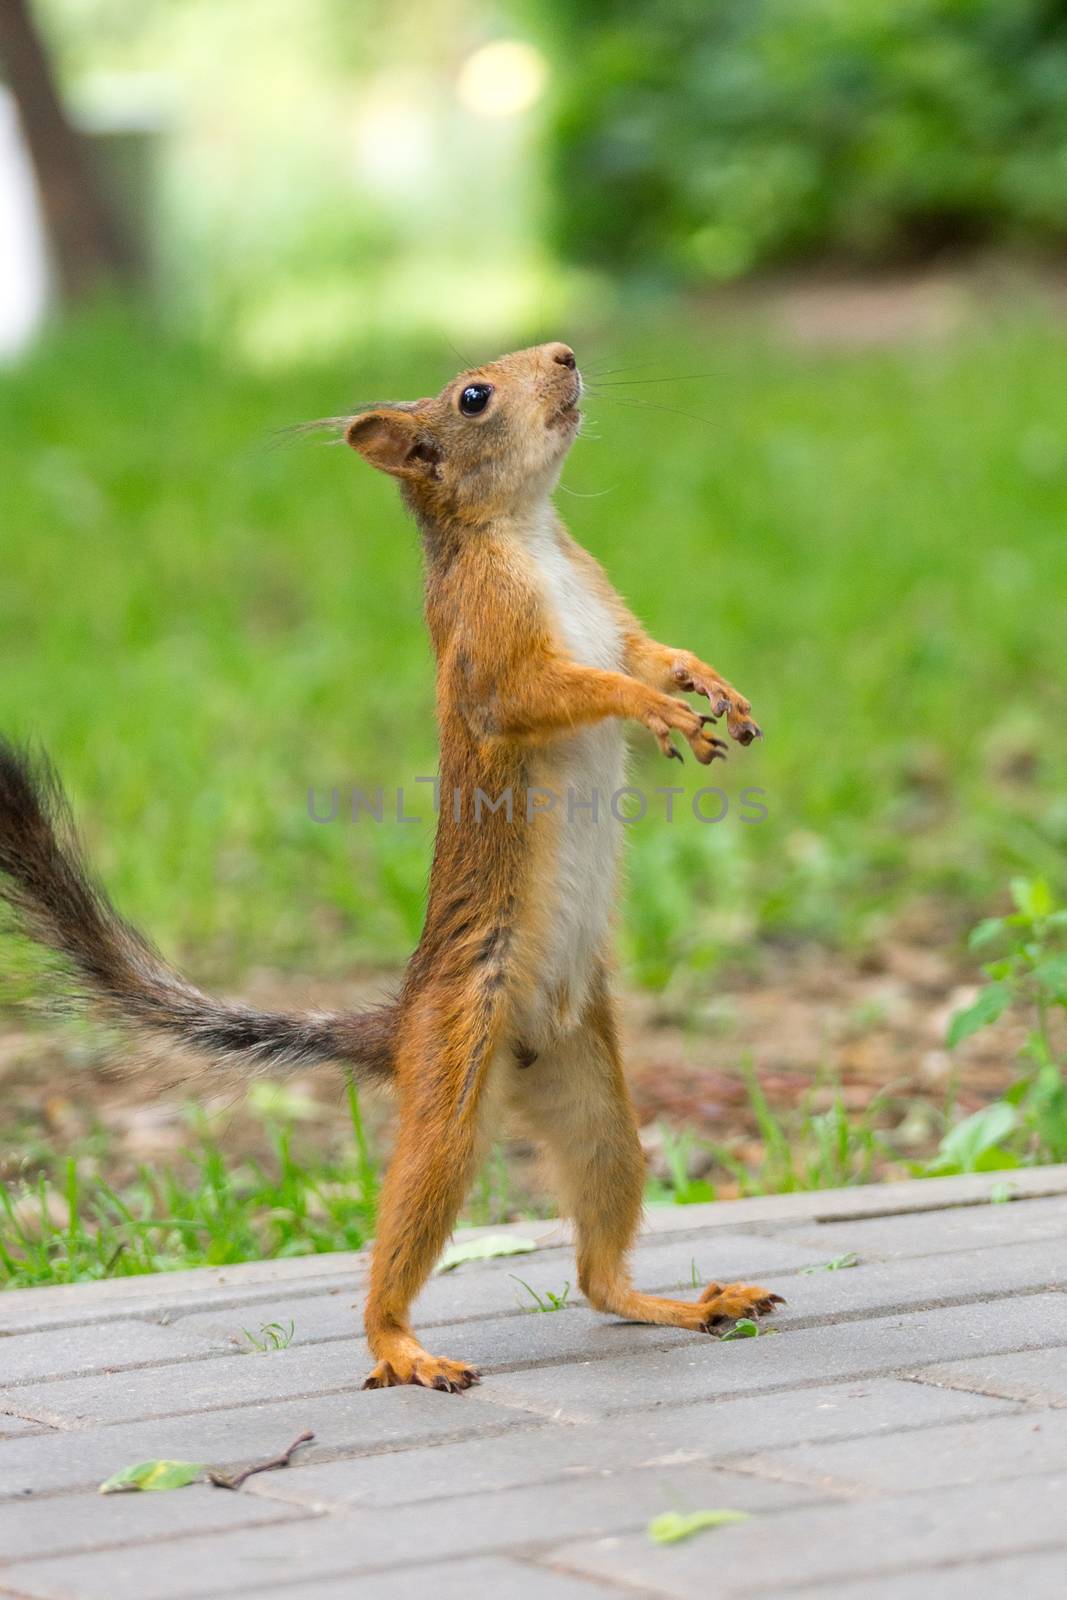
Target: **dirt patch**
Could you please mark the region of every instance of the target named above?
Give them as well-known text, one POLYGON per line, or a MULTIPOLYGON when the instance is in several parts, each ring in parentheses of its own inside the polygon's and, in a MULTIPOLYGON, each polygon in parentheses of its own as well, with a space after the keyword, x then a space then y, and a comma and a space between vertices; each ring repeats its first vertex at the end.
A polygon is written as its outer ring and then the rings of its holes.
POLYGON ((835 272, 828 266, 806 273, 767 275, 716 290, 698 298, 712 315, 742 315, 764 319, 775 333, 802 347, 847 350, 939 341, 994 316, 1017 316, 1021 305, 1061 322, 1067 312, 1067 275, 1060 266, 1005 254, 990 253, 970 259, 957 259, 919 269, 859 274, 853 271, 835 272))
MULTIPOLYGON (((838 1090, 850 1112, 867 1113, 876 1099, 878 1124, 903 1137, 906 1153, 918 1158, 933 1152, 941 1129, 940 1113, 951 1090, 961 1110, 970 1111, 996 1096, 1011 1081, 1026 1029, 1022 1019, 1007 1017, 949 1056, 943 1045, 951 1012, 974 997, 974 967, 906 929, 874 952, 855 958, 813 947, 762 951, 756 970, 722 972, 709 982, 706 999, 682 1010, 661 997, 630 991, 621 996, 624 1039, 629 1076, 654 1170, 664 1164, 657 1128, 661 1122, 731 1149, 742 1162, 758 1163, 763 1150, 745 1079, 747 1061, 774 1112, 786 1117, 800 1107, 824 1109, 838 1090)), ((217 1114, 217 1134, 234 1160, 270 1155, 263 1120, 245 1111, 240 1092, 228 1086, 215 1093, 208 1077, 175 1086, 173 1068, 145 1068, 131 1078, 90 1032, 26 1021, 10 1014, 0 1020, 0 1099, 9 1133, 0 1172, 8 1178, 27 1175, 56 1154, 87 1145, 96 1129, 106 1132, 95 1157, 100 1175, 115 1184, 128 1180, 139 1162, 175 1158, 189 1135, 183 1108, 191 1097, 217 1114)), ((275 1007, 360 1007, 389 993, 390 981, 379 975, 331 985, 261 971, 250 975, 243 995, 254 1004, 275 1007)), ((323 1155, 341 1153, 350 1139, 337 1073, 319 1068, 288 1080, 307 1108, 299 1136, 323 1155)), ((389 1143, 391 1114, 388 1097, 378 1096, 367 1110, 374 1135, 383 1147, 389 1143)), ((516 1144, 511 1152, 518 1192, 528 1188, 530 1151, 516 1144)), ((891 1177, 899 1168, 888 1158, 877 1169, 891 1177)))

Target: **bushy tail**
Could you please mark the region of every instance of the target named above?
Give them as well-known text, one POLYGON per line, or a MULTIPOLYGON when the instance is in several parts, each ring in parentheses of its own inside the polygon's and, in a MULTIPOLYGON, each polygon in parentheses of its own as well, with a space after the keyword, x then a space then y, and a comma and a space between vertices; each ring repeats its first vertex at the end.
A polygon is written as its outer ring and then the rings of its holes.
POLYGON ((98 1012, 255 1073, 330 1061, 349 1064, 363 1076, 384 1081, 392 1077, 395 1007, 385 1006, 362 1013, 281 1014, 216 1001, 180 978, 138 931, 120 917, 84 862, 60 780, 49 762, 0 739, 0 898, 13 909, 24 932, 61 955, 98 1012))

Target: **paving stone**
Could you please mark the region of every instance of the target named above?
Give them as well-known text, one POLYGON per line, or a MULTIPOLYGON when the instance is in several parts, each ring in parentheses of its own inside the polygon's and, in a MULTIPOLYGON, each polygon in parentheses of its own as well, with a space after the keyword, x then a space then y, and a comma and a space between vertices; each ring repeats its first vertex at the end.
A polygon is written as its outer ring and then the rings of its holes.
POLYGON ((774 1286, 787 1296, 788 1304, 776 1314, 776 1325, 783 1326, 806 1320, 848 1319, 858 1314, 931 1306, 956 1300, 988 1301, 1012 1293, 1067 1287, 1067 1251, 1059 1259, 1045 1240, 1026 1244, 1000 1246, 929 1257, 907 1257, 884 1261, 865 1255, 856 1267, 796 1275, 774 1286))
MULTIPOLYGON (((297 1285, 272 1281, 213 1285, 209 1281, 182 1294, 158 1291, 111 1306, 104 1300, 49 1313, 38 1304, 30 1308, 9 1307, 6 1302, 31 1291, 16 1291, 0 1296, 0 1339, 6 1334, 43 1332, 66 1327, 100 1326, 131 1317, 168 1326, 192 1313, 234 1310, 244 1323, 250 1322, 256 1306, 272 1304, 281 1294, 302 1302, 323 1295, 347 1293, 351 1298, 360 1293, 368 1278, 365 1264, 358 1273, 351 1272, 310 1279, 297 1285)), ((137 1278, 136 1282, 154 1284, 172 1275, 162 1273, 156 1277, 137 1278)))
POLYGON ((22 1434, 30 1431, 33 1425, 20 1418, 2 1413, 0 1413, 0 1437, 4 1437, 22 1434))
POLYGON ((278 1323, 287 1329, 292 1324, 292 1347, 327 1340, 354 1339, 362 1335, 362 1299, 356 1297, 354 1287, 349 1284, 308 1297, 286 1288, 276 1290, 273 1298, 237 1305, 224 1305, 182 1316, 179 1325, 214 1341, 218 1348, 247 1352, 250 1347, 245 1329, 255 1335, 267 1323, 278 1323))
POLYGON ((644 1415, 610 1417, 594 1426, 543 1426, 501 1435, 358 1459, 300 1467, 251 1479, 247 1491, 298 1505, 321 1509, 412 1504, 455 1493, 457 1483, 465 1494, 484 1494, 524 1484, 657 1465, 684 1467, 697 1459, 713 1465, 753 1450, 823 1439, 860 1438, 863 1450, 873 1450, 872 1435, 912 1428, 922 1432, 900 1436, 924 1441, 939 1422, 1013 1414, 1006 1402, 893 1380, 877 1379, 856 1383, 659 1409, 644 1415))
POLYGON ((529 1413, 485 1404, 478 1390, 458 1397, 408 1388, 318 1396, 302 1400, 203 1412, 198 1415, 5 1439, 0 1446, 0 1497, 92 1487, 124 1465, 151 1458, 175 1458, 231 1465, 278 1451, 307 1427, 316 1433, 316 1443, 304 1452, 307 1460, 326 1450, 350 1453, 406 1448, 434 1439, 461 1439, 515 1425, 528 1425, 529 1413))
MULTIPOLYGON (((549 1572, 542 1567, 498 1557, 485 1557, 383 1572, 300 1584, 273 1591, 278 1600, 417 1600, 471 1600, 475 1596, 493 1596, 500 1600, 610 1600, 621 1600, 619 1589, 596 1580, 549 1572)), ((634 1600, 634 1590, 627 1590, 628 1600, 634 1600)))
POLYGON ((1052 1407, 1067 1407, 1067 1351, 1053 1347, 984 1358, 951 1361, 918 1368, 910 1375, 922 1382, 1052 1407))
POLYGON ((3 1582, 3 1564, 29 1557, 47 1557, 168 1537, 267 1524, 308 1514, 295 1506, 203 1485, 196 1485, 168 1494, 144 1493, 116 1494, 102 1497, 96 1492, 0 1502, 0 1587, 3 1582))
POLYGON ((789 1600, 1010 1600, 1063 1600, 1065 1579, 1065 1551, 1039 1553, 921 1569, 881 1578, 789 1590, 789 1600))
POLYGON ((229 1600, 229 1596, 387 1600, 493 1592, 508 1600, 690 1595, 710 1583, 738 1596, 896 1600, 1039 1597, 1066 1571, 1067 1295, 1064 1289, 1067 1200, 1036 1197, 1067 1189, 1067 1167, 1017 1175, 1031 1197, 1006 1206, 987 1203, 999 1175, 658 1211, 636 1253, 635 1278, 650 1289, 690 1291, 691 1275, 768 1281, 790 1298, 775 1335, 724 1344, 676 1330, 629 1327, 572 1305, 557 1315, 521 1314, 512 1273, 556 1293, 575 1273, 566 1224, 517 1224, 540 1245, 531 1255, 466 1266, 432 1281, 415 1314, 431 1348, 487 1367, 484 1385, 462 1398, 412 1390, 360 1393, 368 1358, 352 1330, 367 1256, 326 1257, 0 1295, 0 1592, 25 1600, 229 1600), (100 1500, 89 1490, 119 1466, 158 1455, 234 1464, 274 1453, 307 1426, 318 1436, 291 1469, 255 1477, 238 1496, 199 1487, 173 1495, 100 1500), (650 1545, 644 1526, 660 1509, 729 1504, 755 1513, 753 1521, 669 1549, 650 1545), (265 1355, 235 1353, 229 1340, 243 1328, 294 1317, 294 1346, 265 1355), (803 1272, 849 1249, 863 1264, 846 1272, 803 1272))
POLYGON ((1010 1202, 1018 1207, 1034 1198, 1062 1196, 1067 1190, 1067 1163, 1051 1167, 1022 1169, 1005 1173, 963 1175, 946 1179, 922 1179, 825 1191, 810 1191, 680 1207, 671 1205, 646 1207, 643 1231, 648 1235, 686 1231, 699 1231, 720 1226, 747 1227, 752 1224, 784 1227, 809 1221, 864 1220, 869 1218, 967 1208, 984 1208, 1008 1180, 1017 1199, 1010 1202))
POLYGON ((873 1450, 869 1439, 809 1443, 733 1461, 733 1465, 787 1481, 846 1491, 851 1488, 901 1493, 1054 1472, 1067 1462, 1067 1411, 1003 1415, 905 1433, 891 1432, 873 1450))
MULTIPOLYGON (((304 1584, 410 1561, 425 1563, 485 1553, 536 1549, 551 1539, 593 1538, 618 1529, 644 1528, 650 1518, 688 1498, 696 1505, 730 1506, 755 1513, 782 1506, 818 1503, 809 1490, 716 1471, 696 1464, 674 1478, 662 1467, 610 1478, 504 1491, 488 1496, 463 1495, 422 1505, 416 1525, 406 1507, 350 1513, 212 1536, 190 1537, 168 1543, 164 1562, 159 1549, 144 1546, 58 1559, 16 1563, 3 1571, 0 1581, 30 1600, 118 1600, 189 1600, 200 1595, 262 1594, 266 1584, 298 1580, 304 1584)), ((413 1575, 413 1593, 421 1592, 413 1575)))
POLYGON ((133 1315, 159 1316, 176 1306, 184 1310, 221 1301, 272 1295, 278 1283, 308 1291, 335 1286, 338 1281, 354 1280, 366 1271, 367 1252, 348 1252, 238 1264, 230 1267, 189 1269, 175 1272, 12 1291, 0 1296, 0 1334, 112 1320, 133 1315))
MULTIPOLYGON (((1064 1516, 1067 1473, 991 1484, 785 1512, 718 1529, 712 1535, 667 1547, 655 1546, 641 1535, 608 1538, 557 1548, 548 1564, 554 1569, 586 1574, 625 1585, 644 1586, 662 1596, 688 1600, 706 1587, 712 1571, 716 1592, 739 1596, 739 1600, 811 1586, 822 1586, 944 1562, 977 1560, 1047 1547, 1067 1548, 1067 1520, 1064 1516)), ((1015 1593, 1031 1599, 1025 1585, 1015 1593)), ((928 1593, 941 1597, 939 1582, 928 1593)))
MULTIPOLYGON (((295 1396, 357 1390, 374 1362, 363 1341, 355 1339, 248 1354, 231 1354, 128 1373, 119 1385, 107 1377, 61 1379, 0 1391, 0 1406, 22 1417, 55 1426, 78 1427, 93 1423, 112 1423, 201 1411, 213 1406, 281 1400, 295 1396)), ((471 1361, 484 1373, 504 1365, 573 1358, 610 1358, 686 1342, 694 1337, 683 1330, 613 1322, 583 1308, 547 1314, 536 1313, 481 1321, 436 1330, 430 1345, 441 1354, 471 1361)))
MULTIPOLYGON (((713 1277, 764 1280, 790 1302, 776 1317, 780 1325, 901 1307, 926 1306, 967 1296, 973 1300, 1011 1291, 1067 1287, 1067 1260, 1055 1261, 1045 1242, 948 1255, 934 1267, 922 1258, 883 1262, 869 1256, 858 1266, 836 1272, 805 1272, 805 1266, 820 1266, 831 1259, 815 1249, 793 1250, 776 1240, 717 1234, 708 1240, 646 1245, 635 1253, 635 1279, 648 1289, 693 1296, 693 1261, 701 1284, 713 1277)), ((573 1262, 552 1258, 548 1263, 533 1256, 509 1262, 509 1270, 462 1272, 435 1278, 414 1307, 414 1327, 428 1331, 447 1322, 516 1312, 531 1301, 512 1272, 541 1294, 558 1293, 573 1280, 573 1262)), ((256 1329, 263 1322, 294 1323, 293 1345, 358 1336, 363 1305, 346 1290, 307 1299, 281 1299, 259 1309, 253 1320, 237 1312, 206 1312, 182 1318, 181 1325, 220 1349, 248 1348, 242 1325, 256 1329)))
POLYGON ((1062 1198, 1048 1198, 883 1217, 859 1221, 842 1221, 798 1228, 789 1236, 799 1244, 824 1249, 827 1258, 853 1250, 865 1255, 889 1258, 930 1256, 997 1245, 1020 1244, 1031 1241, 1059 1240, 1067 1244, 1067 1211, 1062 1198))
MULTIPOLYGON (((633 1256, 634 1279, 648 1289, 693 1289, 694 1271, 700 1289, 710 1280, 758 1279, 761 1274, 791 1273, 824 1259, 816 1248, 795 1243, 792 1237, 718 1230, 704 1238, 642 1239, 633 1256)), ((489 1271, 509 1277, 514 1273, 534 1284, 526 1265, 546 1268, 544 1286, 559 1290, 558 1263, 565 1266, 564 1279, 575 1283, 574 1257, 569 1247, 562 1251, 544 1252, 492 1263, 489 1271)), ((448 1289, 462 1295, 466 1266, 432 1280, 425 1296, 448 1289)), ((458 1302, 449 1314, 460 1315, 462 1302, 458 1302)))
MULTIPOLYGON (((189 1313, 270 1302, 282 1294, 300 1301, 322 1294, 349 1292, 354 1298, 367 1283, 370 1250, 243 1263, 219 1268, 203 1268, 88 1283, 21 1290, 0 1296, 0 1335, 103 1322, 132 1316, 165 1321, 189 1313)), ((457 1230, 455 1238, 473 1238, 485 1233, 522 1233, 563 1261, 573 1254, 566 1231, 556 1220, 457 1230)), ((464 1273, 493 1269, 495 1262, 465 1266, 464 1273)))
POLYGON ((1041 1294, 986 1306, 980 1304, 893 1315, 726 1342, 701 1337, 657 1355, 630 1354, 607 1363, 584 1362, 500 1375, 485 1385, 485 1398, 549 1413, 556 1407, 571 1415, 593 1416, 662 1404, 682 1404, 711 1396, 750 1392, 907 1370, 970 1353, 976 1356, 1057 1343, 1067 1346, 1067 1294, 1041 1294))
MULTIPOLYGON (((244 1327, 278 1319, 297 1323, 296 1340, 347 1335, 358 1329, 368 1267, 366 1253, 300 1258, 293 1262, 251 1263, 223 1270, 208 1269, 45 1290, 27 1290, 0 1297, 0 1335, 106 1322, 132 1316, 167 1323, 181 1323, 208 1335, 228 1340, 244 1327), (127 1291, 113 1300, 99 1293, 66 1301, 65 1294, 112 1289, 127 1291), (319 1264, 315 1274, 292 1275, 284 1269, 319 1264)), ((529 1255, 464 1265, 460 1270, 433 1278, 416 1304, 415 1319, 423 1327, 515 1310, 523 1295, 511 1276, 514 1271, 539 1288, 559 1291, 568 1280, 575 1285, 573 1249, 541 1223, 528 1230, 531 1238, 548 1237, 551 1243, 529 1255)), ((707 1276, 728 1277, 792 1271, 822 1259, 818 1249, 765 1235, 726 1234, 720 1250, 718 1229, 706 1256, 707 1276)), ((682 1239, 643 1246, 642 1284, 652 1289, 690 1282, 693 1242, 682 1239)))
POLYGON ((116 1371, 152 1362, 178 1361, 189 1356, 210 1352, 214 1347, 212 1340, 192 1329, 165 1328, 152 1323, 133 1320, 121 1320, 108 1324, 106 1330, 80 1327, 0 1337, 0 1407, 6 1405, 2 1396, 10 1385, 78 1372, 116 1371))
MULTIPOLYGON (((543 1296, 549 1291, 560 1294, 569 1283, 572 1299, 580 1304, 573 1255, 568 1247, 476 1266, 471 1264, 433 1278, 415 1303, 412 1314, 415 1327, 422 1330, 451 1322, 530 1311, 531 1296, 516 1279, 520 1278, 543 1296)), ((634 1265, 636 1281, 648 1289, 693 1294, 693 1266, 695 1261, 700 1288, 711 1279, 756 1281, 795 1272, 826 1259, 817 1250, 769 1237, 719 1233, 706 1242, 690 1240, 643 1244, 636 1253, 634 1265)), ((361 1329, 362 1302, 352 1289, 336 1289, 309 1299, 298 1291, 265 1305, 257 1315, 258 1322, 273 1320, 294 1324, 293 1344, 351 1336, 361 1329)), ((181 1325, 217 1340, 239 1337, 240 1318, 231 1313, 209 1311, 182 1318, 181 1325)))

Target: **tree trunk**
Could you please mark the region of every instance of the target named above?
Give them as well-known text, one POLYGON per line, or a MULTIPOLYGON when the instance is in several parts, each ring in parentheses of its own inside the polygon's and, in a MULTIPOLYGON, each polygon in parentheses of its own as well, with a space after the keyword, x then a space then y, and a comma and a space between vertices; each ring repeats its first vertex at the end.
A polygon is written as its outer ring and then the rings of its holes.
POLYGON ((71 301, 81 299, 108 279, 127 277, 130 263, 123 242, 97 182, 82 139, 66 117, 51 73, 48 57, 27 0, 0 0, 0 57, 16 102, 35 173, 40 197, 64 295, 71 301))

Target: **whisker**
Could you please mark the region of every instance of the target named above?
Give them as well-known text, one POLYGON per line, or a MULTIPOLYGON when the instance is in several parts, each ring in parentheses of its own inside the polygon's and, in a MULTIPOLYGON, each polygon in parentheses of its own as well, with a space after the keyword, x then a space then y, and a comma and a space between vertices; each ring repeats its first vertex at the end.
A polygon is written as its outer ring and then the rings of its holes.
POLYGON ((477 364, 470 361, 468 357, 456 346, 447 334, 442 333, 441 336, 443 340, 449 347, 460 361, 464 369, 473 369, 477 364))
POLYGON ((611 402, 618 403, 641 409, 653 409, 684 417, 712 426, 722 426, 716 419, 711 419, 689 411, 636 397, 615 394, 611 395, 604 394, 597 397, 611 402))
MULTIPOLYGON (((602 363, 592 363, 580 362, 579 366, 583 374, 590 373, 597 379, 631 371, 641 371, 661 363, 655 360, 651 359, 645 361, 620 365, 612 368, 604 369, 602 363)), ((610 360, 611 356, 604 359, 610 360)))
POLYGON ((581 498, 599 498, 614 492, 618 485, 611 486, 600 491, 586 492, 574 490, 561 482, 557 487, 564 492, 574 497, 581 498))
POLYGON ((334 432, 339 436, 323 442, 333 444, 342 443, 342 431, 355 412, 346 415, 319 419, 278 427, 264 436, 263 442, 266 447, 273 449, 284 448, 292 446, 309 436, 334 432))
POLYGON ((713 372, 703 372, 703 373, 635 379, 618 379, 614 382, 605 382, 601 376, 595 377, 589 386, 592 390, 598 387, 610 388, 627 387, 650 384, 683 383, 713 379, 720 375, 713 372))

